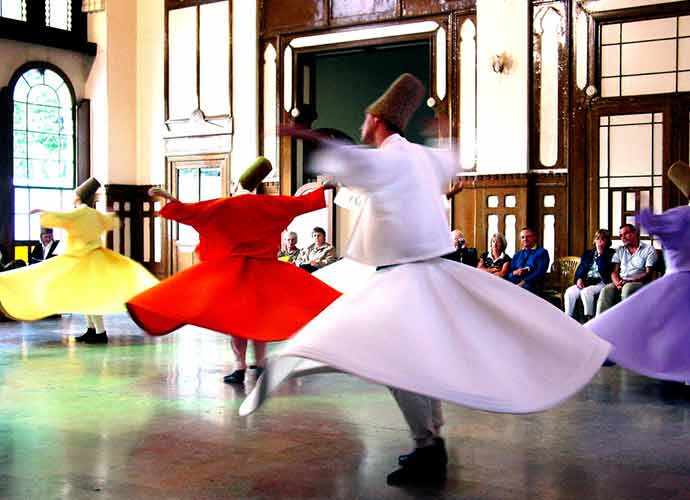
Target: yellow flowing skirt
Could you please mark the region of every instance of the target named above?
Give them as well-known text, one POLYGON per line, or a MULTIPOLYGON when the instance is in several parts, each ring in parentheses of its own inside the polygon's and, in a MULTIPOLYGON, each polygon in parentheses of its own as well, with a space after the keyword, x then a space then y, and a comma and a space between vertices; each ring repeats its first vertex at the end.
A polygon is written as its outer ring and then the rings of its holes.
POLYGON ((129 299, 156 284, 158 280, 142 266, 134 261, 120 254, 104 248, 97 248, 83 255, 63 255, 52 258, 38 264, 6 272, 0 274, 0 309, 6 316, 20 320, 34 320, 61 313, 75 313, 99 315, 122 312, 126 311, 125 304, 129 299))

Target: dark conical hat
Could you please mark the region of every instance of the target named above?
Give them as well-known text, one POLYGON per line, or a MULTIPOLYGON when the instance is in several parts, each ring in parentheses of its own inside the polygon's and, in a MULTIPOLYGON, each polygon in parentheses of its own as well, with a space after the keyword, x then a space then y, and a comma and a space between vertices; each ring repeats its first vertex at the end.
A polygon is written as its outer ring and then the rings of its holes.
POLYGON ((678 161, 672 164, 667 173, 668 177, 674 184, 686 197, 690 197, 690 165, 683 161, 678 161))
POLYGON ((99 181, 94 177, 90 177, 75 189, 75 194, 84 202, 93 197, 101 185, 99 181))
POLYGON ((421 81, 410 73, 404 73, 394 81, 384 93, 366 109, 366 112, 383 119, 398 128, 399 130, 404 131, 415 112, 418 108, 425 94, 425 88, 421 81))
POLYGON ((252 191, 258 187, 262 181, 272 170, 272 164, 268 159, 262 156, 258 156, 252 163, 242 174, 239 179, 240 186, 248 191, 252 191))

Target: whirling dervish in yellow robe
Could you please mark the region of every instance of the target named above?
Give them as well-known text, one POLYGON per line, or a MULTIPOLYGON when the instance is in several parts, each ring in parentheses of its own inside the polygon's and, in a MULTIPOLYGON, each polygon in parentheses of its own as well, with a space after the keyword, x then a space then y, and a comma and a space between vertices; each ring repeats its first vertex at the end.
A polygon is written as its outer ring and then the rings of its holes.
MULTIPOLYGON (((158 280, 142 266, 129 258, 103 247, 101 236, 103 232, 113 230, 120 225, 116 214, 104 214, 83 203, 72 210, 64 212, 39 211, 41 226, 63 228, 67 231, 66 248, 63 254, 40 263, 0 274, 0 310, 8 317, 19 320, 35 320, 59 313, 79 313, 89 315, 101 315, 126 311, 125 304, 129 299, 156 284, 158 280)), ((80 198, 80 188, 88 183, 93 192, 89 198, 93 198, 100 183, 92 178, 76 190, 77 201, 86 201, 84 195, 80 198)))

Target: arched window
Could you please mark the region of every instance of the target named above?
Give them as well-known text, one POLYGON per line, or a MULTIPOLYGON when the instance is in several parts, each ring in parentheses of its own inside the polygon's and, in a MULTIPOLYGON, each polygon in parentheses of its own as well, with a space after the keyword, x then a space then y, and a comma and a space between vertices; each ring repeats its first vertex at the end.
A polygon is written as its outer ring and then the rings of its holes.
POLYGON ((34 208, 49 210, 63 210, 71 207, 76 179, 75 145, 74 94, 71 85, 57 68, 42 66, 34 66, 23 70, 14 80, 14 85, 10 89, 13 101, 13 146, 14 240, 38 240, 40 229, 38 216, 29 216, 29 211, 34 208))

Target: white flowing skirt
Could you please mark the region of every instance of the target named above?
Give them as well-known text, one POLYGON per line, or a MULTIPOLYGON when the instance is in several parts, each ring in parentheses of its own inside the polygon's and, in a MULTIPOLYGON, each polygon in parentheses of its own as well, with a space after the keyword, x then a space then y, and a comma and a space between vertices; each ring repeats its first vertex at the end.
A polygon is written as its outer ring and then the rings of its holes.
POLYGON ((542 299, 503 279, 453 261, 438 258, 392 267, 375 272, 359 290, 341 296, 288 341, 277 355, 269 361, 266 371, 240 408, 241 416, 254 412, 286 378, 336 369, 378 383, 477 409, 510 413, 529 413, 551 408, 571 396, 588 383, 607 357, 611 346, 542 299))

